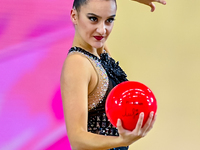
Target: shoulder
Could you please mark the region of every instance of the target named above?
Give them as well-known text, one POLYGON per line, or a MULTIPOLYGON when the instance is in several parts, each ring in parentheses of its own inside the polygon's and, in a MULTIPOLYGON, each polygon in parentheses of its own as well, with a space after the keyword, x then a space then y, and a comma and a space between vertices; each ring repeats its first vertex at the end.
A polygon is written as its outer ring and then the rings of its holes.
POLYGON ((83 78, 84 80, 89 82, 91 75, 91 69, 92 67, 90 62, 86 56, 80 53, 72 53, 74 54, 69 54, 66 58, 64 62, 64 64, 62 70, 61 76, 61 80, 71 80, 75 79, 75 80, 83 78))
POLYGON ((84 66, 86 67, 90 65, 90 63, 86 55, 83 54, 78 52, 73 52, 75 53, 69 53, 65 60, 64 65, 71 66, 84 66))

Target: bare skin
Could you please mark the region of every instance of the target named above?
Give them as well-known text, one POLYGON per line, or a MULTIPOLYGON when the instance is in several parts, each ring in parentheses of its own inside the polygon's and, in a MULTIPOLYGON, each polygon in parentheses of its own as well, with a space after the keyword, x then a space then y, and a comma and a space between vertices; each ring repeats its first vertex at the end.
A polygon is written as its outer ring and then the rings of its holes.
POLYGON ((146 5, 151 7, 151 12, 154 12, 156 7, 154 3, 155 2, 165 5, 166 5, 166 1, 164 0, 133 0, 131 1, 135 1, 146 5))

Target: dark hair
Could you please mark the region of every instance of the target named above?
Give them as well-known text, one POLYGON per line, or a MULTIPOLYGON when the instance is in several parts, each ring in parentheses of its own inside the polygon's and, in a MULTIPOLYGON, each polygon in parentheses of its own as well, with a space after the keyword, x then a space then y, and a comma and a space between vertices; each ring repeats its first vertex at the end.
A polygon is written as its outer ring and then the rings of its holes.
POLYGON ((73 4, 73 8, 77 10, 79 12, 80 11, 80 7, 83 5, 87 4, 88 0, 74 0, 73 4))
MULTIPOLYGON (((88 4, 86 3, 90 0, 74 0, 73 4, 73 8, 77 10, 79 12, 82 5, 88 4)), ((114 0, 115 2, 116 4, 116 0, 114 0)))

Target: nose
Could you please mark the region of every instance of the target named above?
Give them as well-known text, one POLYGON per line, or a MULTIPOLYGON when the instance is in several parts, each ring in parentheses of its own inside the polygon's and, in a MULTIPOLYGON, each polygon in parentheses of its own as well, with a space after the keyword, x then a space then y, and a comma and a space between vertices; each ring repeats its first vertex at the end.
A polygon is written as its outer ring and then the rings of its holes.
POLYGON ((104 22, 101 23, 100 22, 97 28, 97 32, 101 35, 105 35, 106 33, 106 26, 104 22))

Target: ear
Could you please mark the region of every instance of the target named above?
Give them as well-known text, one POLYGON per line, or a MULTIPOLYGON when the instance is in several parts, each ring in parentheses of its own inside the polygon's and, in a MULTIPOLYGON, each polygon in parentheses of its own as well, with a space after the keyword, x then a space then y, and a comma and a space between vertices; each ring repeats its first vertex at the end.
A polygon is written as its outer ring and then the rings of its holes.
POLYGON ((71 20, 75 26, 77 24, 78 14, 76 10, 74 9, 72 9, 70 14, 71 20))

